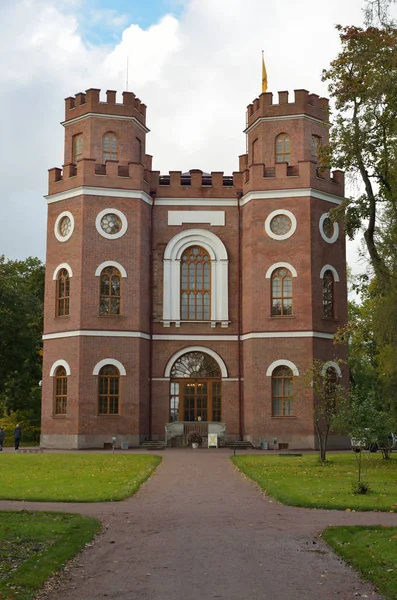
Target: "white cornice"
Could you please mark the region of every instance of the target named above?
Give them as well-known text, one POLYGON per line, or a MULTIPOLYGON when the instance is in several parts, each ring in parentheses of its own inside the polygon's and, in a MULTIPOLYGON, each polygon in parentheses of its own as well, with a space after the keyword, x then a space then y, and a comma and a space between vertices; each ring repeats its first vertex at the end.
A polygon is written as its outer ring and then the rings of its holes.
MULTIPOLYGON (((146 333, 138 331, 120 331, 98 330, 75 330, 53 333, 43 334, 43 340, 47 340, 63 338, 87 336, 94 337, 121 337, 140 338, 150 340, 150 335, 146 333)), ((291 331, 279 332, 253 332, 242 335, 241 340, 269 338, 301 338, 308 337, 328 339, 333 339, 333 334, 313 331, 291 331)), ((238 335, 210 335, 156 334, 151 337, 155 341, 205 341, 209 342, 218 341, 227 341, 234 342, 239 340, 238 335)))
POLYGON ((86 336, 91 337, 120 337, 141 338, 145 339, 150 340, 150 336, 149 334, 137 331, 120 331, 98 330, 76 330, 72 331, 66 331, 54 333, 44 334, 42 337, 43 340, 47 340, 63 338, 76 337, 86 336))
POLYGON ((60 123, 65 127, 85 119, 91 117, 106 119, 118 120, 134 122, 136 124, 147 134, 150 130, 144 125, 135 117, 118 115, 106 114, 90 112, 66 121, 60 123))
POLYGON ((70 199, 82 195, 86 195, 106 197, 112 197, 134 199, 142 200, 151 206, 152 202, 152 198, 143 191, 137 190, 129 190, 114 188, 95 187, 85 186, 81 186, 68 190, 45 196, 44 197, 47 201, 48 204, 70 199))
POLYGON ((155 205, 164 206, 229 206, 238 207, 238 202, 237 198, 207 198, 199 197, 197 198, 155 198, 155 205))
POLYGON ((285 115, 265 117, 260 117, 253 122, 249 127, 244 130, 244 133, 248 134, 254 128, 261 122, 274 121, 281 121, 301 119, 303 118, 321 125, 326 127, 330 127, 329 123, 323 120, 304 114, 296 114, 294 115, 285 115))
POLYGON ((243 206, 252 200, 258 200, 281 199, 291 198, 312 197, 318 199, 327 201, 338 205, 343 201, 343 197, 324 192, 311 188, 293 188, 291 189, 269 190, 249 192, 242 197, 240 201, 240 206, 243 206))
POLYGON ((256 339, 269 338, 302 338, 307 337, 329 339, 333 339, 334 335, 329 333, 318 332, 312 331, 287 331, 285 332, 255 332, 244 334, 241 337, 242 340, 256 339))

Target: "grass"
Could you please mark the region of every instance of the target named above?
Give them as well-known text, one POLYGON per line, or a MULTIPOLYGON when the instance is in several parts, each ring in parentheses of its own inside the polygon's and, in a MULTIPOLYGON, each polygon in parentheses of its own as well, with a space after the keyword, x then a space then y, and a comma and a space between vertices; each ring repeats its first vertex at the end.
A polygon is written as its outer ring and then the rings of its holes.
POLYGON ((76 515, 45 512, 15 511, 0 511, 0 599, 11 599, 28 600, 34 598, 38 590, 48 578, 54 574, 63 564, 77 554, 93 537, 99 530, 101 526, 100 522, 95 519, 76 515))
POLYGON ((8 454, 0 455, 0 499, 7 500, 79 502, 117 501, 127 498, 137 491, 141 484, 146 481, 160 462, 160 457, 145 455, 107 454, 79 454, 8 454))
POLYGON ((397 596, 397 527, 370 526, 372 527, 358 526, 354 527, 329 527, 323 533, 323 538, 332 548, 335 552, 355 569, 368 581, 375 585, 384 597, 390 600, 395 600, 397 596))
POLYGON ((253 480, 268 494, 283 504, 302 507, 364 511, 371 510, 397 512, 397 459, 395 454, 390 460, 383 460, 381 455, 369 453, 363 456, 363 477, 370 487, 370 491, 364 495, 353 495, 352 486, 357 480, 357 469, 356 456, 352 453, 329 454, 327 462, 323 465, 319 462, 317 455, 307 455, 300 457, 288 457, 257 455, 230 457, 236 467, 253 480))

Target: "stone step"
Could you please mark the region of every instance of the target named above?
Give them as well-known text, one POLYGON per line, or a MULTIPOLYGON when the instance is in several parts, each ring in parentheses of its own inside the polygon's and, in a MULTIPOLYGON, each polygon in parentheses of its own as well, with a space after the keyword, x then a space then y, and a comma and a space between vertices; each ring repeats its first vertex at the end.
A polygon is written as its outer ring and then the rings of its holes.
POLYGON ((140 448, 150 450, 161 450, 166 448, 165 441, 145 441, 140 444, 140 448))
POLYGON ((220 445, 223 447, 231 448, 246 449, 254 449, 254 448, 251 442, 242 440, 239 440, 235 442, 225 442, 220 445))

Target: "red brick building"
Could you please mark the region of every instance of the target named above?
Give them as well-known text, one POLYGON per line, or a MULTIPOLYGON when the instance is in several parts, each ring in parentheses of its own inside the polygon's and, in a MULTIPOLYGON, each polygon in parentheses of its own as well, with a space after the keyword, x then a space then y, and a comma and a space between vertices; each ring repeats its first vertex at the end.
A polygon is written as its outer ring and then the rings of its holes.
MULTIPOLYGON (((328 138, 328 101, 298 89, 292 102, 286 92, 280 92, 276 104, 271 93, 264 93, 247 107, 247 153, 239 158, 239 170, 228 177, 221 172, 171 172, 166 176, 152 170, 151 157, 146 154, 146 107, 130 92, 124 92, 121 103, 116 102, 116 93, 108 90, 106 102, 100 102, 97 88, 66 99, 65 130, 65 165, 49 171, 47 262, 45 315, 42 429, 42 446, 64 448, 103 447, 113 437, 134 447, 145 440, 164 440, 166 423, 221 423, 228 440, 245 439, 256 445, 263 440, 289 444, 290 448, 314 448, 313 393, 302 386, 302 375, 316 357, 340 375, 335 356, 346 351, 333 345, 333 334, 347 317, 345 247, 343 228, 330 220, 327 213, 344 198, 343 172, 317 172, 317 150, 328 138)), ((342 443, 334 436, 333 445, 342 443)))

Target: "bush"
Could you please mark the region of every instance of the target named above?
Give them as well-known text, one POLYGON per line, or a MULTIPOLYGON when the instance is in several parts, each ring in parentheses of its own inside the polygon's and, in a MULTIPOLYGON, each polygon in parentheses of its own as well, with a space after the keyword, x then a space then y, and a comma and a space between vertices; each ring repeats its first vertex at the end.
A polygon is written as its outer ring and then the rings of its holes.
POLYGON ((370 487, 369 486, 366 482, 362 481, 357 481, 359 482, 355 482, 352 486, 352 490, 354 495, 362 495, 366 494, 370 491, 370 487))
POLYGON ((4 443, 5 446, 13 446, 14 438, 13 436, 15 427, 19 422, 22 432, 21 442, 23 446, 24 443, 40 443, 40 428, 36 424, 29 422, 29 414, 23 414, 23 411, 19 411, 13 412, 10 415, 0 418, 0 426, 4 429, 6 436, 4 443))
POLYGON ((187 437, 188 444, 190 447, 194 443, 196 443, 201 446, 202 444, 202 437, 199 431, 197 430, 194 430, 190 431, 187 437))

